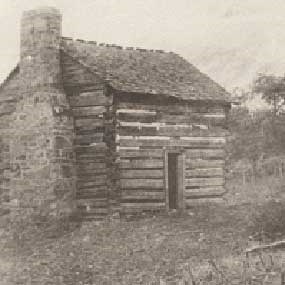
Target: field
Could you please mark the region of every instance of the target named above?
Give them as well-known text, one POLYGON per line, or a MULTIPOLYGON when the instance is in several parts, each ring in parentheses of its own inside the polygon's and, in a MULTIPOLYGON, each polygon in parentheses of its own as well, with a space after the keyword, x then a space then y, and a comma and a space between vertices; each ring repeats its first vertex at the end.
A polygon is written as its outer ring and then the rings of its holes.
POLYGON ((28 284, 43 285, 52 284, 85 285, 90 284, 187 284, 191 285, 204 284, 281 284, 280 272, 283 255, 282 251, 265 253, 245 257, 245 249, 257 241, 251 241, 253 217, 265 205, 266 201, 282 199, 283 181, 275 179, 259 181, 256 185, 249 184, 243 187, 236 181, 229 185, 230 191, 226 198, 227 202, 223 204, 195 207, 184 213, 150 214, 139 217, 126 217, 121 220, 112 220, 102 223, 94 222, 79 224, 74 224, 68 229, 43 228, 28 232, 12 239, 6 232, 2 232, 0 272, 0 285, 28 284))

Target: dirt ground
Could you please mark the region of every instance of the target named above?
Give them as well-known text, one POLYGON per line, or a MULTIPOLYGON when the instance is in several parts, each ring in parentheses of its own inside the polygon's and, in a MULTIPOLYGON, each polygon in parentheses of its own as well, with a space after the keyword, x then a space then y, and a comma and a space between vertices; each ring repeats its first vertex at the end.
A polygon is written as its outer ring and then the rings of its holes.
POLYGON ((280 274, 283 257, 282 252, 251 256, 246 259, 244 250, 253 244, 249 239, 249 227, 254 204, 262 203, 263 199, 260 193, 260 201, 253 195, 255 202, 245 198, 243 193, 238 194, 231 192, 227 203, 220 205, 210 205, 192 208, 182 214, 175 213, 146 215, 138 218, 131 217, 120 220, 107 221, 103 223, 93 222, 85 223, 59 236, 54 236, 49 233, 35 231, 27 241, 16 243, 2 239, 1 247, 0 274, 0 285, 29 284, 37 285, 58 284, 78 285, 109 284, 196 284, 281 284, 280 274))

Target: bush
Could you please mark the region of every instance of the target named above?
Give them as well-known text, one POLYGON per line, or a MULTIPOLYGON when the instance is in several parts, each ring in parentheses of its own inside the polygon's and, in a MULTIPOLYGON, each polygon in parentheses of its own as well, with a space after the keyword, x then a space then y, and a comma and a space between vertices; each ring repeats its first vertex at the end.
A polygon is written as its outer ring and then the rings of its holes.
POLYGON ((250 219, 250 232, 253 238, 255 239, 264 241, 264 239, 272 241, 273 240, 280 239, 281 237, 285 237, 285 200, 272 199, 260 206, 256 207, 256 208, 250 219))

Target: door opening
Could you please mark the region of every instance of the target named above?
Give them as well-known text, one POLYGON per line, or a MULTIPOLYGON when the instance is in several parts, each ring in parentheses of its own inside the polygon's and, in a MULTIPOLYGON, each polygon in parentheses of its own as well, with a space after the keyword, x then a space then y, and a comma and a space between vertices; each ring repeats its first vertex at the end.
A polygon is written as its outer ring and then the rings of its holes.
POLYGON ((183 167, 183 157, 181 153, 169 152, 167 156, 167 167, 168 189, 167 193, 168 207, 170 210, 174 209, 178 210, 183 208, 183 194, 184 190, 183 184, 184 186, 183 167))

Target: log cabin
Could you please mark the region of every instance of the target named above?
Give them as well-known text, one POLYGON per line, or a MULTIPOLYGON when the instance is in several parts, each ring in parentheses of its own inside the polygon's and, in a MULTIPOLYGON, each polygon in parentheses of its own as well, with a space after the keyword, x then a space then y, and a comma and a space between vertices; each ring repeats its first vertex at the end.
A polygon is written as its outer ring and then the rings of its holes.
POLYGON ((210 201, 219 201, 225 192, 225 175, 227 128, 227 115, 232 102, 228 92, 176 53, 159 50, 149 50, 67 38, 61 35, 62 14, 55 8, 45 7, 23 13, 21 26, 20 62, 0 86, 0 158, 1 206, 6 205, 14 213, 19 213, 19 209, 42 209, 48 215, 59 216, 70 213, 76 209, 87 219, 112 215, 148 211, 182 210, 192 205, 210 201))

